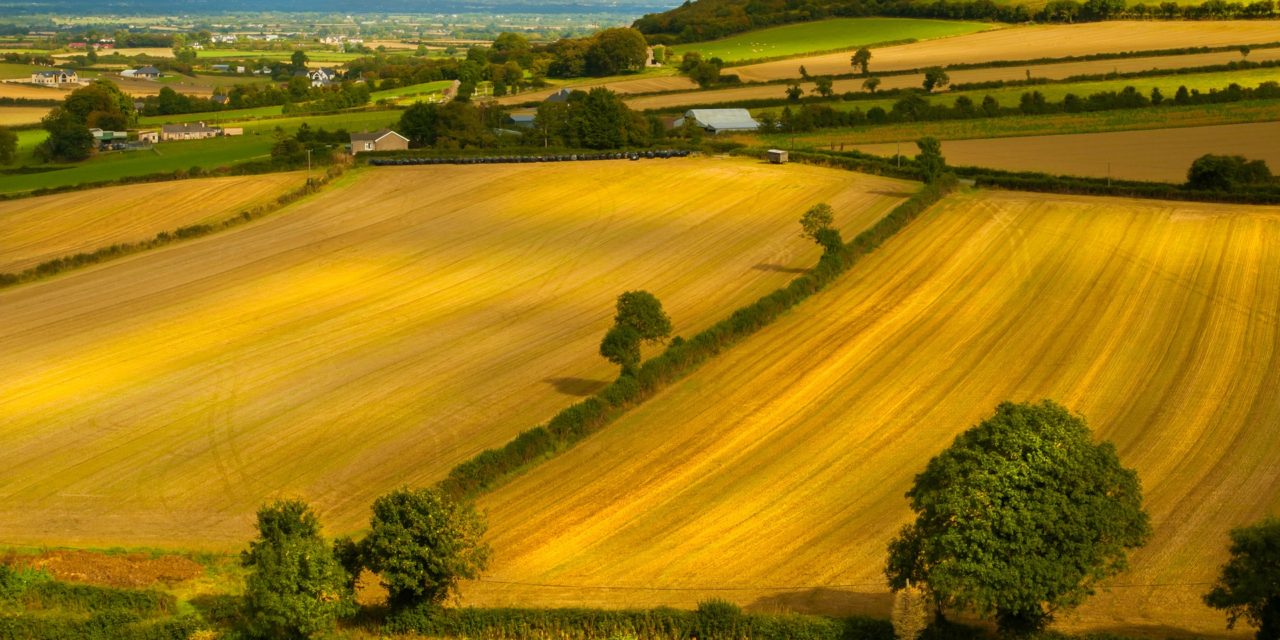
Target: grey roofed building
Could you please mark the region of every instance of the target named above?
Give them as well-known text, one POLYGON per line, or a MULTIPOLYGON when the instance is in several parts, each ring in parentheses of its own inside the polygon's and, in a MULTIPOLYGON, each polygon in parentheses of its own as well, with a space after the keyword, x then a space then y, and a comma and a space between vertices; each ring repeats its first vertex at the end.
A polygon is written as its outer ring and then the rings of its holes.
POLYGON ((555 102, 560 103, 567 102, 568 99, 573 90, 568 88, 563 88, 549 96, 545 101, 548 102, 555 102))
POLYGON ((409 139, 402 135, 390 129, 385 128, 371 133, 354 133, 350 134, 352 154, 357 154, 363 151, 403 150, 408 148, 409 139))
POLYGON ((533 128, 536 113, 513 113, 508 116, 508 120, 511 125, 520 128, 533 128))
POLYGON ((695 109, 687 111, 683 118, 677 120, 673 123, 676 128, 683 127, 687 120, 712 133, 718 133, 728 131, 756 131, 759 127, 759 123, 752 118, 748 110, 741 108, 728 108, 724 109, 695 109))
POLYGON ((148 65, 135 70, 135 77, 144 77, 155 78, 160 76, 161 74, 160 70, 154 66, 148 65))

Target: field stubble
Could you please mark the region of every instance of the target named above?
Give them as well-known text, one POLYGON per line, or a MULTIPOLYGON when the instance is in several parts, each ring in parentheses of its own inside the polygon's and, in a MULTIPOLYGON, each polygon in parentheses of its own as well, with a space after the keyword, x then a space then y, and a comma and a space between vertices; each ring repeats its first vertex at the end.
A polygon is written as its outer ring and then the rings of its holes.
POLYGON ((198 179, 112 187, 0 202, 0 272, 18 272, 50 259, 120 243, 146 240, 163 231, 172 231, 182 226, 219 222, 246 209, 271 202, 280 195, 305 183, 305 175, 299 172, 237 177, 198 179))
POLYGON ((778 167, 747 160, 688 159, 667 161, 393 168, 373 169, 262 222, 0 293, 6 320, 0 328, 0 413, 6 446, 0 454, 0 541, 11 543, 237 548, 250 537, 254 509, 272 496, 295 495, 316 502, 328 531, 338 533, 364 526, 372 498, 401 484, 428 485, 483 448, 498 445, 608 382, 617 371, 595 353, 619 292, 644 287, 662 298, 679 333, 688 335, 785 282, 817 259, 817 247, 799 237, 797 221, 803 209, 820 200, 832 203, 847 234, 872 224, 912 189, 909 183, 797 165, 778 167))
POLYGON ((1280 209, 981 192, 955 196, 920 219, 827 290, 583 443, 480 500, 489 517, 494 563, 485 580, 466 584, 464 601, 476 606, 690 606, 708 597, 727 598, 758 609, 886 615, 890 601, 882 573, 886 544, 911 515, 904 494, 927 460, 1003 400, 1055 399, 1087 417, 1097 437, 1115 442, 1123 462, 1140 473, 1155 534, 1133 557, 1133 568, 1063 621, 1063 629, 1225 635, 1224 618, 1199 600, 1225 557, 1227 530, 1280 509, 1280 401, 1280 209))

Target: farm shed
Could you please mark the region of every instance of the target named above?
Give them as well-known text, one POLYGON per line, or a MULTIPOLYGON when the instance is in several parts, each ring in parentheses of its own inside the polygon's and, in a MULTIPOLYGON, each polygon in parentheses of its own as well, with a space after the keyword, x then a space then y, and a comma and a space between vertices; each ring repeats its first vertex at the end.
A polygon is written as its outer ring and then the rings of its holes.
POLYGON ((693 109, 686 112, 684 117, 675 121, 674 126, 678 128, 684 126, 685 122, 690 122, 714 134, 722 132, 745 131, 756 131, 759 127, 759 123, 753 119, 747 109, 737 108, 727 109, 693 109))
POLYGON ((168 124, 162 125, 161 132, 161 140, 165 141, 182 140, 190 140, 210 138, 220 135, 221 131, 219 128, 209 127, 202 122, 191 124, 168 124))
POLYGON ((407 149, 409 140, 405 137, 390 129, 384 129, 371 133, 351 133, 351 150, 353 155, 361 152, 374 151, 399 150, 407 149))
POLYGON ((774 149, 769 149, 767 152, 767 156, 769 161, 774 164, 785 164, 788 160, 788 153, 786 150, 774 149))

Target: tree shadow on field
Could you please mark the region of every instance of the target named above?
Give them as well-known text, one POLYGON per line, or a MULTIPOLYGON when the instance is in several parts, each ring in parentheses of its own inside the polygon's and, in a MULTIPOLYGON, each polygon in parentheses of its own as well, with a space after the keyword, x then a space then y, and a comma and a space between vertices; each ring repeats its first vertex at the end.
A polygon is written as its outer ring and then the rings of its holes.
POLYGON ((751 611, 766 613, 796 613, 838 616, 861 615, 879 617, 888 617, 892 604, 892 595, 887 592, 860 592, 831 588, 820 587, 811 589, 781 592, 759 598, 745 607, 751 611))
POLYGON ((609 382, 604 381, 570 377, 562 377, 558 378, 550 378, 543 380, 552 386, 559 393, 573 396, 584 397, 593 395, 608 386, 609 382))
POLYGON ((801 268, 787 267, 783 265, 773 264, 761 263, 754 266, 753 269, 763 271, 798 274, 805 273, 809 269, 801 268))

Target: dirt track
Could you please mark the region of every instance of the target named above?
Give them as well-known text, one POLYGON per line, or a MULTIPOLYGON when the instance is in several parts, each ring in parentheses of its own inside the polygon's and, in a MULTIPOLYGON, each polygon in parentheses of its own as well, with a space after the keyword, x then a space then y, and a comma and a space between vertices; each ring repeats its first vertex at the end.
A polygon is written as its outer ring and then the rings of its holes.
MULTIPOLYGON (((1182 183, 1193 160, 1207 153, 1236 155, 1265 160, 1272 168, 1280 165, 1280 122, 1099 133, 944 141, 943 153, 949 163, 960 166, 983 166, 1016 171, 1036 171, 1056 174, 1114 178, 1182 183)), ((894 143, 857 146, 857 150, 891 157, 899 146, 894 143)), ((914 145, 903 144, 902 148, 914 153, 914 145)))

